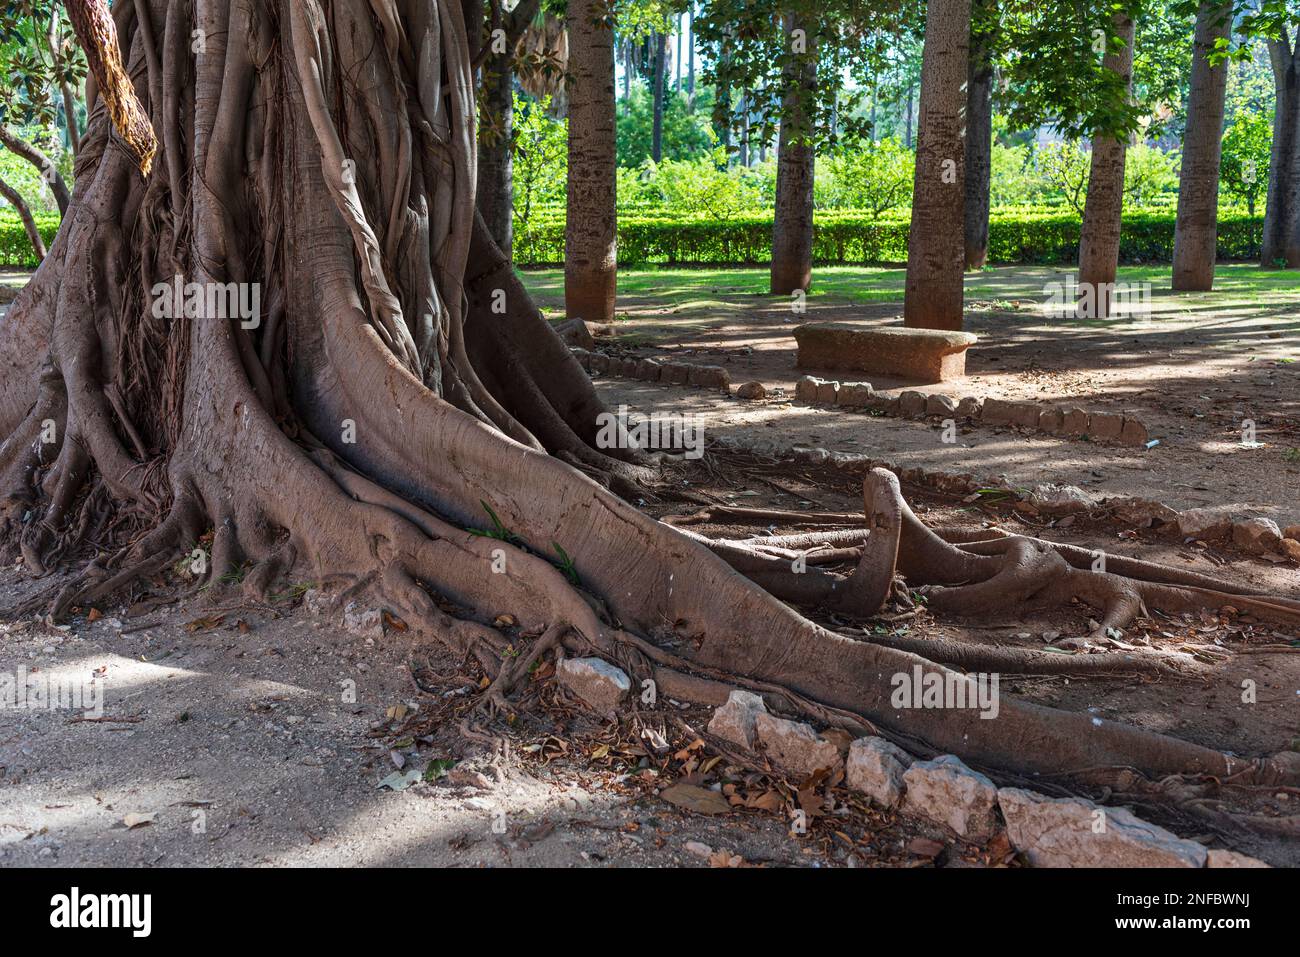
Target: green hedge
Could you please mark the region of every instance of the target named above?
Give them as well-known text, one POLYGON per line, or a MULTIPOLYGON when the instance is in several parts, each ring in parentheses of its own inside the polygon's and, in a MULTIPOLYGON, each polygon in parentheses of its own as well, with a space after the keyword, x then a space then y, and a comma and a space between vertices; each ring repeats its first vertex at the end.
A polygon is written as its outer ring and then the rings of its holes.
MULTIPOLYGON (((644 214, 621 217, 618 225, 619 263, 626 266, 764 264, 770 260, 771 214, 753 214, 722 222, 704 218, 644 214)), ((1080 223, 1073 213, 1017 211, 996 212, 990 220, 990 259, 991 263, 1067 265, 1077 261, 1080 223)), ((905 261, 909 228, 906 218, 880 218, 858 211, 830 211, 816 215, 813 256, 820 263, 899 263, 905 261)), ((1171 261, 1174 230, 1174 212, 1161 210, 1125 215, 1121 235, 1121 262, 1132 264, 1171 261)), ((564 222, 561 216, 543 219, 515 232, 515 262, 521 266, 554 266, 564 263, 564 222)), ((1250 260, 1259 258, 1263 218, 1226 210, 1219 217, 1218 256, 1221 260, 1250 260)), ((11 212, 0 214, 0 267, 35 267, 35 257, 20 220, 11 212)), ((51 244, 58 227, 58 216, 40 215, 37 220, 47 244, 51 244)))
MULTIPOLYGON (((618 225, 618 256, 621 266, 762 264, 770 261, 771 214, 754 214, 719 222, 702 217, 622 216, 618 225)), ((995 213, 990 220, 990 261, 994 263, 1064 265, 1077 262, 1080 220, 1072 213, 1015 211, 995 213)), ((904 263, 910 223, 904 218, 877 218, 866 212, 829 211, 816 215, 814 231, 814 257, 818 263, 904 263)), ((1128 214, 1123 219, 1120 258, 1126 265, 1171 261, 1175 219, 1172 209, 1128 214)), ((547 218, 515 231, 515 262, 522 266, 556 266, 564 261, 564 218, 547 218)), ((1219 218, 1218 255, 1221 260, 1249 260, 1259 257, 1263 218, 1226 210, 1219 218)))
MULTIPOLYGON (((38 265, 34 251, 20 218, 12 210, 0 213, 0 267, 17 268, 34 268, 38 265)), ((36 214, 37 225, 48 248, 51 244, 58 229, 60 221, 58 215, 36 214)))

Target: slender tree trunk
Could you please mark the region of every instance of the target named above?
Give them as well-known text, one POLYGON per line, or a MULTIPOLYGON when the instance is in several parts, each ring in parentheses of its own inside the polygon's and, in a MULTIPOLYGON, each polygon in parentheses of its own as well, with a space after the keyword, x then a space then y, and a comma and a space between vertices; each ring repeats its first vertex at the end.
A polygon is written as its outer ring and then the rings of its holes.
POLYGON ((652 157, 656 163, 662 162, 663 154, 663 132, 665 99, 667 38, 665 34, 657 33, 655 39, 655 59, 653 112, 652 157))
POLYGON ((909 86, 907 91, 905 121, 905 146, 910 150, 913 145, 913 114, 914 92, 913 87, 909 86))
POLYGON ((23 140, 9 127, 0 124, 0 144, 28 162, 36 168, 53 193, 61 215, 66 214, 71 200, 71 195, 65 182, 56 165, 37 148, 23 140))
POLYGON ((1297 29, 1294 44, 1289 36, 1279 40, 1270 40, 1268 44, 1275 82, 1275 115, 1261 257, 1262 266, 1270 267, 1284 261, 1288 268, 1300 268, 1300 29, 1297 29))
MULTIPOLYGON (((76 100, 71 84, 65 81, 60 81, 59 86, 64 109, 65 119, 70 147, 74 157, 78 154, 80 136, 76 108, 76 100)), ((56 6, 52 8, 50 25, 47 35, 47 46, 56 69, 59 61, 59 52, 63 47, 60 26, 60 9, 56 6)))
POLYGON ((1173 253, 1172 286, 1173 290, 1208 291, 1213 288, 1217 243, 1217 218, 1222 140, 1228 72, 1227 61, 1211 66, 1209 58, 1219 40, 1226 40, 1232 32, 1232 3, 1228 0, 1202 0, 1196 23, 1186 129, 1183 144, 1179 194, 1173 253))
MULTIPOLYGON (((1123 139, 1100 135, 1093 138, 1089 182, 1082 220, 1079 265, 1079 287, 1085 303, 1091 302, 1095 308, 1085 311, 1085 318, 1103 318, 1109 315, 1112 288, 1116 278, 1120 248, 1127 141, 1123 139)), ((1123 45, 1120 50, 1106 53, 1104 63, 1106 68, 1122 76, 1127 86, 1131 87, 1135 25, 1131 18, 1118 14, 1114 21, 1117 34, 1123 45)))
POLYGON ((869 140, 874 143, 877 139, 877 102, 878 98, 876 89, 874 87, 870 95, 869 134, 869 140))
POLYGON ((482 109, 491 119, 491 135, 480 135, 478 146, 478 171, 476 201, 479 212, 496 242, 507 257, 512 257, 513 239, 513 74, 511 54, 489 56, 483 67, 483 92, 480 98, 482 109))
MULTIPOLYGON (((993 69, 989 39, 984 27, 974 28, 977 17, 973 17, 967 88, 964 203, 965 264, 967 269, 981 269, 987 262, 988 254, 991 174, 993 69)), ((975 10, 981 11, 990 5, 983 1, 975 10)))
POLYGON ((694 28, 694 5, 692 1, 688 13, 688 24, 689 34, 687 40, 688 71, 687 80, 688 112, 694 113, 695 107, 696 81, 695 39, 694 28))
POLYGON ((932 0, 927 5, 920 98, 918 137, 904 307, 905 326, 959 331, 963 324, 964 203, 965 149, 963 119, 969 58, 970 0, 932 0))
POLYGON ((775 295, 787 295, 796 290, 809 291, 812 279, 813 217, 815 150, 812 140, 811 112, 816 94, 816 50, 811 32, 792 16, 785 17, 785 31, 788 43, 796 29, 805 29, 806 54, 796 56, 785 69, 783 79, 785 86, 783 113, 780 125, 770 280, 770 292, 775 295))
POLYGON ((624 115, 630 115, 631 109, 631 80, 634 67, 633 60, 633 46, 630 40, 624 42, 624 65, 623 88, 623 109, 624 115))
POLYGON ((677 18, 677 31, 674 39, 675 47, 674 67, 675 87, 675 92, 680 95, 682 91, 683 79, 683 29, 684 17, 680 13, 677 18))
POLYGON ((25 230, 35 252, 38 263, 43 262, 48 253, 36 222, 28 205, 19 192, 2 179, 0 179, 0 193, 16 210, 23 224, 25 230))
POLYGON ((599 0, 570 0, 567 17, 569 41, 570 87, 565 278, 566 306, 569 317, 605 323, 613 320, 616 291, 616 156, 613 41, 611 25, 596 19, 607 7, 599 0))
POLYGON ((741 121, 740 132, 739 161, 742 167, 748 168, 750 164, 750 119, 749 98, 747 91, 741 95, 740 108, 741 121))

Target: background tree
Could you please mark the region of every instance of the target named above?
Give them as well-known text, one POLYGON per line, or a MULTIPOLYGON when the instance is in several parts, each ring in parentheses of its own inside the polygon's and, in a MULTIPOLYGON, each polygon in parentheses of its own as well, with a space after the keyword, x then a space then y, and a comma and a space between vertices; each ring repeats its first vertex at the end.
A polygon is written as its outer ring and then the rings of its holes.
MULTIPOLYGON (((477 202, 479 211, 498 245, 509 256, 513 247, 513 161, 515 146, 513 123, 515 108, 514 97, 516 61, 521 55, 520 42, 524 32, 537 16, 541 5, 540 0, 520 0, 508 11, 502 8, 503 0, 491 0, 492 16, 485 21, 476 62, 480 64, 477 202)), ((562 65, 527 63, 527 69, 550 68, 560 72, 562 65)))
POLYGON ((993 121, 994 49, 997 39, 997 3, 993 0, 974 0, 972 6, 967 87, 964 197, 964 222, 965 264, 967 269, 980 269, 986 264, 988 255, 993 121))
POLYGON ((968 78, 971 0, 932 0, 927 5, 920 97, 919 125, 903 319, 907 326, 932 329, 961 330, 963 324, 964 208, 966 82, 968 78))
POLYGON ((0 57, 10 74, 6 83, 0 85, 0 145, 32 165, 52 192, 61 214, 66 212, 70 199, 60 159, 61 148, 52 135, 61 119, 71 148, 78 142, 78 105, 73 89, 85 75, 85 62, 78 46, 68 41, 64 23, 56 0, 16 0, 0 7, 0 57))
MULTIPOLYGON (((1082 221, 1079 260, 1079 285, 1090 305, 1088 318, 1102 318, 1109 315, 1112 287, 1117 274, 1121 233, 1127 136, 1099 130, 1093 136, 1088 189, 1082 221)), ((1121 80, 1126 92, 1131 88, 1135 23, 1127 11, 1120 10, 1113 15, 1114 34, 1107 37, 1103 67, 1121 80)))
POLYGON ((1266 197, 1272 149, 1272 121, 1267 115, 1260 113, 1240 112, 1222 137, 1221 180, 1224 190, 1246 204, 1249 214, 1254 217, 1259 202, 1266 197))
POLYGON ((1178 208, 1173 251, 1172 288, 1176 290, 1207 291, 1212 290, 1217 248, 1217 223, 1221 158, 1228 72, 1227 54, 1232 27, 1233 7, 1232 0, 1201 0, 1196 18, 1190 89, 1183 146, 1178 208))
POLYGON ((779 137, 771 271, 772 293, 781 294, 810 287, 815 161, 816 152, 833 149, 840 141, 852 143, 869 137, 868 120, 859 110, 866 90, 862 87, 846 88, 844 76, 865 77, 883 58, 890 26, 917 14, 915 5, 838 0, 708 0, 695 22, 701 42, 712 53, 704 78, 718 90, 714 119, 719 128, 738 122, 740 132, 740 163, 749 165, 756 144, 760 158, 768 143, 779 137), (739 121, 727 113, 732 94, 739 90, 739 121))
POLYGON ((565 242, 565 297, 568 316, 596 322, 613 321, 616 296, 616 172, 617 168, 613 41, 614 12, 610 0, 569 0, 567 19, 569 42, 569 107, 566 233, 565 242))
POLYGON ((1245 36, 1265 38, 1274 79, 1275 105, 1261 260, 1265 267, 1284 265, 1290 268, 1300 268, 1300 6, 1286 0, 1264 0, 1243 19, 1242 26, 1245 36))

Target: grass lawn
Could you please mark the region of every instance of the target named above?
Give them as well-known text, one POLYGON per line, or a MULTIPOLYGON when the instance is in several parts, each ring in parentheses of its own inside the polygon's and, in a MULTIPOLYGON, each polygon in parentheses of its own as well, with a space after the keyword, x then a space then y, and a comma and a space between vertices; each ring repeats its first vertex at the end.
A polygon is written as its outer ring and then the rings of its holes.
MULTIPOLYGON (((767 296, 769 273, 767 267, 742 267, 719 269, 651 269, 619 270, 619 296, 696 303, 711 296, 767 296)), ((902 267, 824 266, 815 268, 811 300, 823 299, 848 303, 902 301, 907 271, 902 267)), ((1282 296, 1294 297, 1300 308, 1300 270, 1265 270, 1254 264, 1232 263, 1217 266, 1215 294, 1178 294, 1192 302, 1226 293, 1235 302, 1278 302, 1282 296)), ((1066 267, 996 266, 966 276, 966 295, 969 300, 1044 299, 1044 285, 1074 271, 1066 267)), ((563 269, 523 271, 524 284, 547 308, 550 315, 563 306, 563 269)), ((1118 281, 1151 284, 1153 297, 1175 296, 1169 288, 1170 266, 1121 266, 1118 281)))

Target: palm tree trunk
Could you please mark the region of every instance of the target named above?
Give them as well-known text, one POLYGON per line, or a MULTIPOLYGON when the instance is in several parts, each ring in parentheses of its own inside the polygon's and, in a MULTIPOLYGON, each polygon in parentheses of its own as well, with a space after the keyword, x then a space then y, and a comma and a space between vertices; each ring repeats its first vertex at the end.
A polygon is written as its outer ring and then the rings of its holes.
POLYGON ((1300 28, 1293 44, 1289 36, 1269 41, 1269 51, 1275 79, 1276 100, 1270 171, 1261 255, 1262 266, 1268 267, 1283 262, 1290 268, 1300 267, 1300 28))
POLYGON ((965 85, 968 71, 970 0, 932 0, 928 3, 923 54, 916 160, 904 308, 905 326, 959 331, 963 324, 964 204, 965 146, 962 114, 966 105, 965 85))
POLYGON ((616 287, 616 151, 613 32, 609 23, 599 19, 606 5, 598 0, 570 0, 567 16, 569 43, 570 88, 565 259, 565 298, 569 317, 607 323, 614 319, 616 287))
MULTIPOLYGON (((1095 305, 1094 314, 1085 318, 1103 318, 1109 315, 1111 287, 1116 279, 1120 246, 1125 164, 1127 143, 1124 139, 1101 135, 1093 137, 1089 182, 1082 221, 1079 266, 1079 289, 1095 305)), ((1117 13, 1113 22, 1124 47, 1107 53, 1104 62, 1106 68, 1120 74, 1131 88, 1135 26, 1133 19, 1117 13)))
POLYGON ((816 90, 816 53, 810 31, 791 15, 786 15, 784 27, 788 39, 796 29, 803 28, 808 38, 806 54, 793 57, 784 70, 784 103, 779 135, 777 175, 770 274, 770 291, 776 295, 787 295, 797 290, 808 291, 812 277, 813 211, 815 154, 810 117, 816 90))
POLYGON ((1218 42, 1231 36, 1232 4, 1223 0, 1202 0, 1196 23, 1186 129, 1184 139, 1173 256, 1172 285, 1173 290, 1210 291, 1213 286, 1217 241, 1217 215, 1222 138, 1228 70, 1226 62, 1210 65, 1209 57, 1218 42))

